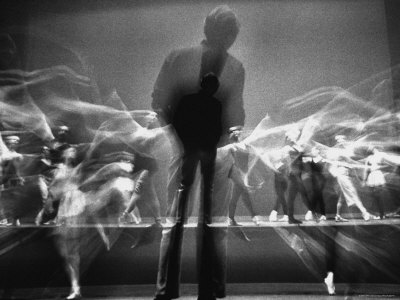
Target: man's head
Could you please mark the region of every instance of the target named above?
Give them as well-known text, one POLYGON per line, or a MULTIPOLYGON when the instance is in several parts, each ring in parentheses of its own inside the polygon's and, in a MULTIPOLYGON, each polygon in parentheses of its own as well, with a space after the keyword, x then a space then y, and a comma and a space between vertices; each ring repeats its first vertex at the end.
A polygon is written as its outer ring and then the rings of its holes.
POLYGON ((215 74, 211 73, 209 73, 202 77, 200 85, 203 92, 204 92, 208 95, 212 95, 215 94, 219 87, 219 82, 218 78, 215 74))
POLYGON ((240 25, 234 12, 226 5, 222 5, 217 7, 211 11, 205 20, 204 29, 204 33, 208 43, 212 46, 225 49, 229 49, 235 41, 240 29, 240 25))

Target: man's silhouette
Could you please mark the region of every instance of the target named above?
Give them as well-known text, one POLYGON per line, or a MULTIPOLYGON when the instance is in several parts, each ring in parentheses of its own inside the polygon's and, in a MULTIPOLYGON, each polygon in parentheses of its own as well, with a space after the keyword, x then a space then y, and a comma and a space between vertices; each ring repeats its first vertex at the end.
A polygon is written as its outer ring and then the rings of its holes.
MULTIPOLYGON (((211 72, 219 78, 220 86, 215 96, 220 100, 222 108, 222 125, 223 135, 220 141, 220 146, 229 143, 229 128, 236 126, 243 126, 245 117, 243 101, 243 91, 245 76, 245 71, 242 63, 228 52, 229 48, 233 45, 239 32, 240 25, 234 12, 227 5, 221 5, 212 10, 206 18, 204 24, 204 31, 205 39, 197 46, 173 50, 165 59, 154 86, 151 106, 158 115, 161 122, 172 123, 177 107, 177 102, 184 96, 198 92, 200 78, 211 72)), ((177 155, 172 157, 168 172, 167 211, 167 216, 175 214, 171 209, 175 193, 180 181, 179 175, 181 174, 179 168, 182 164, 181 157, 177 155)))
POLYGON ((200 163, 203 182, 203 194, 200 205, 199 222, 197 228, 197 255, 198 263, 199 299, 213 299, 217 296, 224 297, 225 265, 218 253, 224 250, 215 241, 220 240, 223 233, 208 226, 211 222, 211 210, 214 169, 217 147, 218 142, 222 134, 221 115, 222 110, 220 101, 213 97, 219 86, 218 78, 211 73, 204 76, 201 81, 201 90, 197 93, 183 97, 178 104, 172 123, 182 143, 184 151, 181 182, 174 203, 176 213, 175 224, 170 228, 164 229, 160 252, 160 260, 157 284, 157 291, 155 299, 170 299, 179 297, 180 264, 182 247, 183 229, 186 218, 186 210, 189 192, 195 177, 197 165, 200 163))

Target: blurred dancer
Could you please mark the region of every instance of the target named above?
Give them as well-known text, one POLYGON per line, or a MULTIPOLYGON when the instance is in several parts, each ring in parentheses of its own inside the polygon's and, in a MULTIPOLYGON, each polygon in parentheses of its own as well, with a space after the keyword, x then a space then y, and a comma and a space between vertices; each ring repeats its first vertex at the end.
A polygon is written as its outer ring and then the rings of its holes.
POLYGON ((383 156, 377 147, 373 147, 372 149, 369 149, 368 157, 366 158, 364 175, 363 178, 363 183, 369 188, 372 195, 374 201, 377 205, 379 213, 379 219, 385 219, 384 204, 384 194, 386 183, 385 177, 383 171, 386 166, 384 163, 383 156))
POLYGON ((9 152, 8 158, 2 161, 2 183, 4 190, 2 197, 2 201, 4 205, 4 213, 7 220, 7 225, 20 225, 19 206, 19 201, 21 196, 21 192, 20 188, 24 183, 24 179, 19 172, 20 164, 22 160, 22 155, 17 152, 18 147, 21 139, 17 136, 7 136, 4 140, 5 144, 8 148, 9 152))
POLYGON ((298 145, 297 141, 300 136, 300 132, 297 128, 290 130, 286 133, 286 144, 283 149, 283 152, 287 160, 288 191, 287 192, 288 214, 289 224, 301 224, 302 222, 294 218, 294 202, 298 193, 301 197, 308 210, 311 210, 308 197, 305 188, 301 179, 302 167, 302 162, 303 150, 302 146, 298 145))
MULTIPOLYGON (((255 188, 257 187, 250 186, 245 182, 249 172, 249 166, 248 166, 251 153, 250 147, 241 148, 240 146, 237 147, 233 147, 231 152, 234 160, 229 176, 233 183, 232 198, 231 196, 229 207, 229 226, 235 226, 239 225, 235 219, 235 213, 239 199, 241 198, 244 204, 250 213, 252 220, 256 225, 260 225, 260 216, 257 215, 253 206, 252 200, 254 199, 255 188)), ((233 143, 237 145, 242 130, 242 126, 238 126, 230 128, 230 138, 233 143)))
MULTIPOLYGON (((220 83, 220 87, 215 96, 222 102, 222 128, 223 136, 220 141, 220 147, 228 143, 229 128, 236 126, 243 126, 245 117, 243 102, 243 93, 245 73, 242 63, 237 59, 228 53, 228 49, 233 45, 239 32, 240 25, 234 12, 228 6, 218 6, 209 13, 204 22, 204 29, 205 39, 197 46, 172 51, 167 57, 163 64, 154 86, 152 107, 158 114, 161 121, 168 124, 173 120, 178 101, 185 95, 197 93, 200 79, 206 74, 211 72, 218 76, 220 83)), ((168 172, 167 203, 167 216, 175 214, 171 210, 175 193, 179 183, 179 177, 181 173, 179 169, 182 164, 182 158, 176 154, 171 160, 168 172)))
POLYGON ((286 165, 284 164, 282 159, 275 163, 274 178, 274 185, 276 196, 275 204, 269 216, 269 221, 274 222, 278 221, 278 213, 280 207, 282 207, 283 213, 283 217, 279 219, 279 221, 287 222, 289 221, 287 204, 285 196, 285 193, 287 189, 288 184, 288 180, 286 170, 286 165))
POLYGON ((108 134, 106 129, 104 135, 101 128, 93 143, 81 168, 84 179, 90 178, 96 175, 98 179, 88 180, 92 186, 80 187, 85 190, 96 189, 103 184, 114 179, 120 178, 118 184, 115 185, 116 189, 120 188, 118 193, 124 206, 123 212, 118 212, 120 223, 140 223, 140 217, 138 212, 137 205, 142 203, 148 206, 156 223, 160 225, 161 219, 160 206, 158 198, 154 188, 153 177, 158 167, 155 159, 140 154, 134 149, 135 145, 130 143, 129 138, 130 131, 123 127, 128 126, 130 122, 134 122, 131 118, 126 116, 106 123, 102 125, 106 127, 108 123, 116 125, 125 130, 118 133, 108 134))
POLYGON ((203 179, 203 191, 200 204, 199 221, 197 228, 198 289, 198 299, 212 299, 225 296, 226 230, 209 226, 212 222, 212 205, 213 182, 217 145, 222 133, 221 115, 222 105, 219 100, 213 97, 219 86, 218 78, 211 73, 204 76, 201 81, 201 87, 200 92, 183 97, 179 103, 173 121, 173 125, 182 143, 184 150, 182 170, 182 179, 175 199, 176 223, 170 228, 164 229, 160 249, 160 259, 155 300, 179 298, 180 268, 183 232, 183 227, 186 217, 186 210, 189 192, 193 183, 197 166, 199 162, 203 179))
POLYGON ((41 155, 38 162, 37 166, 38 180, 37 182, 41 198, 42 204, 42 208, 38 214, 35 219, 35 224, 38 225, 48 221, 44 220, 44 216, 49 214, 54 211, 52 207, 46 207, 52 204, 52 202, 48 201, 49 193, 49 187, 54 177, 56 170, 56 166, 52 162, 51 157, 50 150, 47 146, 43 146, 41 151, 41 155))
POLYGON ((43 206, 35 219, 35 224, 38 225, 45 224, 49 225, 56 224, 59 205, 62 197, 58 190, 60 185, 63 185, 63 180, 68 180, 64 173, 66 169, 73 167, 72 163, 75 159, 76 153, 71 153, 76 150, 68 142, 69 127, 62 125, 56 128, 56 132, 55 139, 51 143, 51 149, 46 146, 42 147, 42 152, 38 167, 39 169, 39 185, 43 206), (57 176, 57 180, 53 181, 57 176))
POLYGON ((66 269, 71 286, 71 293, 65 298, 69 300, 81 299, 80 282, 80 240, 82 235, 80 226, 76 226, 78 222, 75 216, 77 208, 69 204, 73 201, 83 201, 79 198, 77 193, 74 193, 76 187, 72 182, 77 179, 73 171, 76 164, 76 149, 68 145, 65 145, 58 148, 60 152, 60 159, 64 162, 57 165, 57 170, 50 187, 51 198, 47 198, 57 203, 57 223, 64 225, 58 230, 58 248, 65 261, 66 269))
POLYGON ((157 169, 156 161, 153 159, 139 155, 140 154, 135 154, 133 162, 134 170, 133 169, 134 177, 134 182, 135 180, 133 191, 128 204, 121 216, 121 221, 124 223, 129 223, 130 216, 133 211, 138 203, 145 200, 144 197, 146 197, 146 200, 144 203, 148 205, 154 218, 155 224, 160 225, 161 221, 160 205, 155 189, 153 181, 153 177, 157 169))
POLYGON ((310 202, 310 206, 311 210, 307 212, 305 219, 310 220, 315 217, 312 212, 316 212, 318 207, 321 215, 318 220, 325 221, 326 219, 325 205, 323 197, 323 192, 326 180, 323 174, 324 167, 325 163, 317 148, 313 147, 309 153, 303 156, 303 168, 301 177, 310 202))
POLYGON ((346 137, 343 135, 335 135, 336 144, 335 147, 330 153, 329 159, 331 164, 330 171, 336 179, 339 198, 337 204, 336 214, 335 218, 336 222, 347 222, 349 221, 341 216, 342 208, 345 203, 349 206, 356 206, 360 210, 365 221, 370 220, 371 216, 362 203, 351 179, 350 175, 350 171, 354 166, 351 160, 352 152, 346 149, 346 137))

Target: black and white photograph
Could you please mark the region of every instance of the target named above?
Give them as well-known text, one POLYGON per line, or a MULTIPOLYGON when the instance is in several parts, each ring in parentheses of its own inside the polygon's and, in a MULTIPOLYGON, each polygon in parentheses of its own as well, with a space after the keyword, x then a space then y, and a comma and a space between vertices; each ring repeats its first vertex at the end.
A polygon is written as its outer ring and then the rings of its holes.
POLYGON ((0 4, 0 299, 48 300, 73 299, 110 300, 158 300, 365 299, 400 299, 400 0, 2 0, 0 4))

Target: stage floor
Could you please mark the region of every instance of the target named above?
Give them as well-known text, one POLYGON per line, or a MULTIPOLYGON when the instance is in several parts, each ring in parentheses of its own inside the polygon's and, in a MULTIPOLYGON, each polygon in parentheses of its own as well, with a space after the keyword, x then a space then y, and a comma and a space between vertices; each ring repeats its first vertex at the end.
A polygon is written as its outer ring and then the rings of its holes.
MULTIPOLYGON (((307 221, 300 225, 293 225, 286 222, 268 222, 265 216, 261 225, 257 226, 248 218, 236 218, 242 226, 228 228, 228 264, 227 269, 228 299, 341 299, 352 296, 356 299, 400 299, 400 218, 364 221, 359 215, 345 223, 338 223, 331 219, 321 222, 307 221), (337 296, 328 297, 322 280, 326 274, 324 256, 326 251, 323 238, 331 235, 333 229, 335 233, 336 253, 336 268, 335 277, 337 296)), ((88 263, 84 266, 81 281, 86 299, 152 299, 155 289, 162 227, 151 226, 151 220, 144 219, 145 223, 124 225, 113 224, 105 225, 106 233, 117 236, 110 250, 106 249, 94 224, 79 225, 85 233, 81 243, 82 262, 88 263), (136 247, 131 248, 137 241, 150 236, 136 247)), ((69 285, 64 267, 64 260, 60 254, 58 240, 60 234, 66 226, 36 226, 32 224, 23 224, 19 226, 0 226, 0 284, 0 299, 7 299, 8 295, 17 299, 61 299, 67 295, 69 285), (6 296, 1 298, 5 289, 6 296)), ((196 299, 196 218, 191 218, 186 226, 182 256, 182 299, 196 299)), ((223 222, 212 226, 226 226, 223 222)))
MULTIPOLYGON (((329 296, 326 292, 323 284, 297 284, 293 283, 263 284, 252 284, 228 284, 226 300, 244 300, 285 299, 325 299, 329 300, 340 299, 400 299, 399 290, 399 286, 395 285, 377 285, 365 284, 354 286, 343 284, 336 284, 337 295, 329 296)), ((83 299, 97 300, 150 300, 154 298, 154 285, 142 285, 128 286, 99 286, 83 287, 82 290, 83 299)), ((68 288, 54 288, 40 289, 37 288, 33 289, 21 289, 13 291, 9 299, 41 299, 45 300, 49 299, 63 299, 68 293, 68 288)), ((181 284, 181 300, 197 300, 196 292, 198 287, 194 284, 181 284)))
MULTIPOLYGON (((318 226, 356 226, 363 225, 361 226, 374 225, 400 225, 400 215, 396 214, 396 217, 389 217, 382 220, 380 219, 371 219, 367 221, 363 220, 361 214, 355 213, 357 214, 343 214, 342 216, 348 220, 348 222, 336 222, 334 219, 334 215, 327 215, 327 221, 317 221, 313 220, 309 221, 304 221, 304 215, 295 215, 295 218, 302 221, 302 224, 290 224, 284 221, 280 221, 270 222, 267 216, 259 216, 260 223, 256 224, 247 216, 239 216, 235 218, 239 225, 240 226, 228 226, 231 227, 255 228, 270 227, 298 227, 309 226, 313 227, 318 226)), ((118 223, 108 223, 104 220, 98 219, 100 224, 105 227, 113 228, 117 227, 122 228, 146 228, 153 224, 153 218, 143 218, 141 223, 137 224, 133 223, 126 224, 118 223)), ((49 224, 51 225, 40 225, 38 226, 32 223, 23 223, 20 225, 5 225, 0 224, 0 228, 14 228, 18 229, 25 228, 50 228, 63 226, 63 224, 59 225, 49 224)), ((197 217, 190 217, 185 225, 185 228, 192 228, 197 226, 197 217)), ((78 224, 74 225, 69 225, 67 226, 80 227, 97 227, 97 224, 78 224)), ((212 226, 219 227, 223 227, 227 226, 227 222, 216 222, 210 225, 212 226)), ((164 217, 162 224, 163 227, 168 227, 172 226, 171 223, 167 223, 164 217)))

